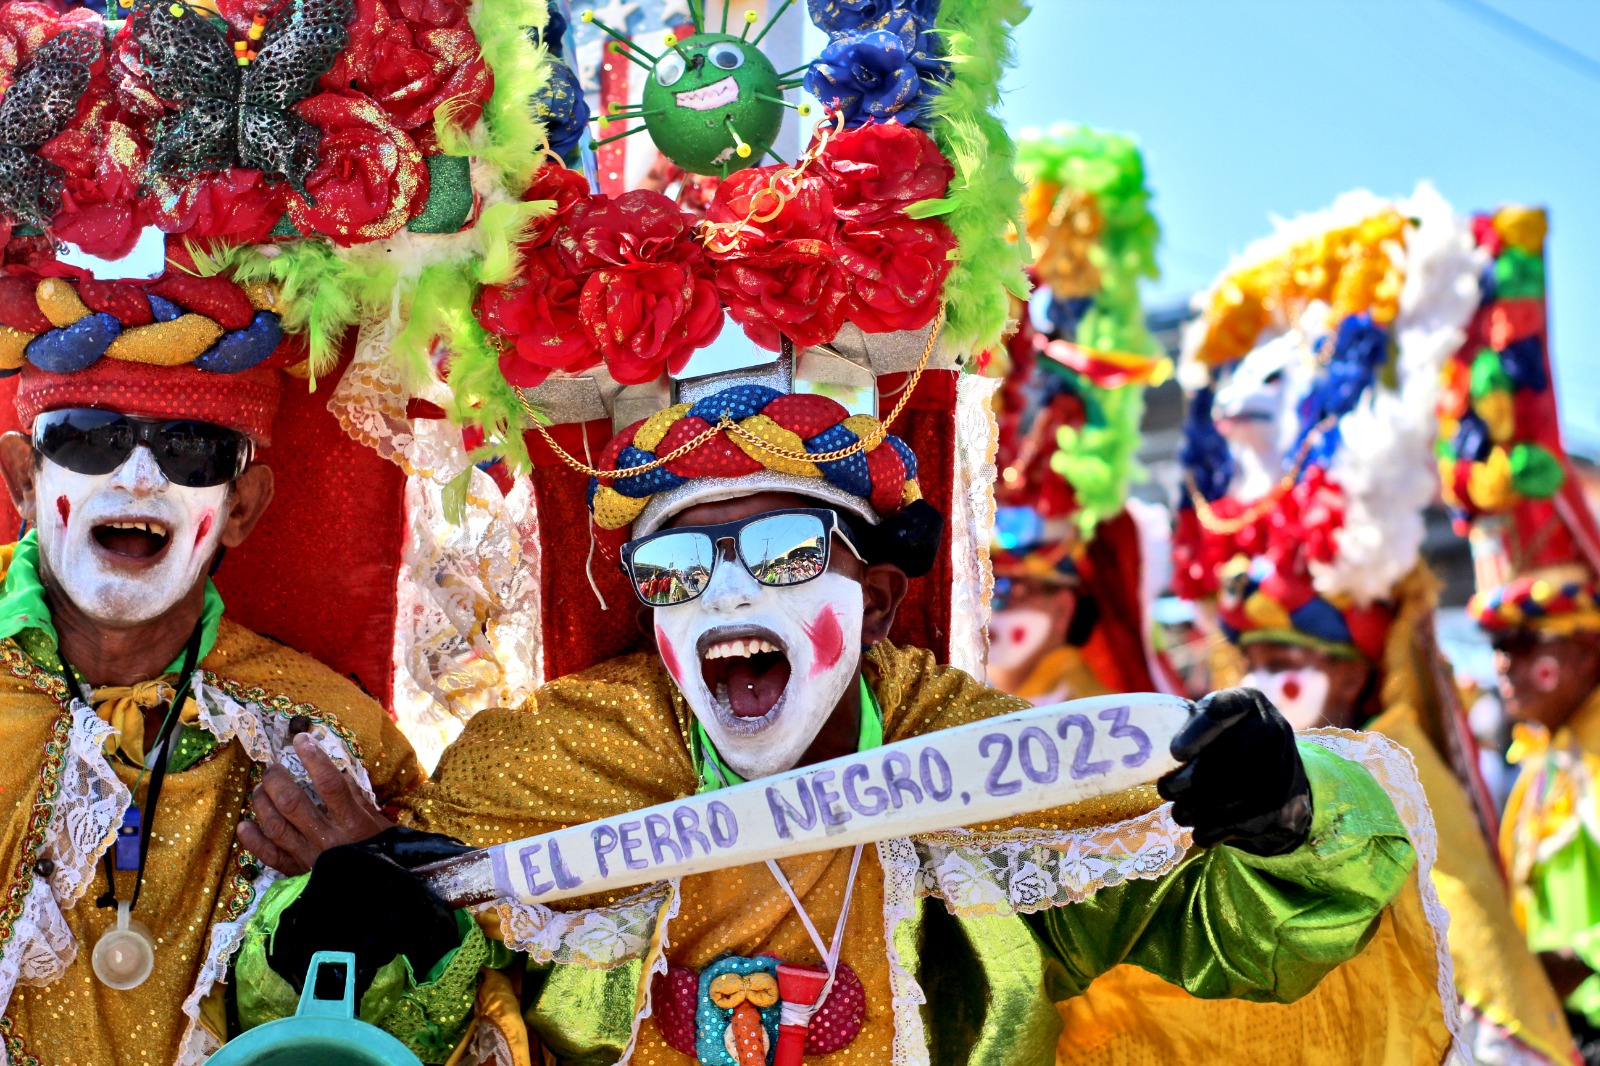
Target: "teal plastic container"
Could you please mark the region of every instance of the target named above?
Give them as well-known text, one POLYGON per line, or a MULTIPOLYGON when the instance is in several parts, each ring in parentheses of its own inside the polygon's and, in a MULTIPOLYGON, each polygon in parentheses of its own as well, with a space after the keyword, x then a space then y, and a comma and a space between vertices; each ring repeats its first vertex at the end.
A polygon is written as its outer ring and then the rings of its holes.
POLYGON ((207 1066, 422 1066, 420 1061, 407 1047, 390 1034, 355 1017, 355 956, 345 952, 318 952, 312 956, 296 1015, 253 1028, 231 1041, 207 1060, 207 1066), (343 965, 345 973, 344 993, 340 999, 318 999, 316 992, 320 967, 329 964, 343 965))

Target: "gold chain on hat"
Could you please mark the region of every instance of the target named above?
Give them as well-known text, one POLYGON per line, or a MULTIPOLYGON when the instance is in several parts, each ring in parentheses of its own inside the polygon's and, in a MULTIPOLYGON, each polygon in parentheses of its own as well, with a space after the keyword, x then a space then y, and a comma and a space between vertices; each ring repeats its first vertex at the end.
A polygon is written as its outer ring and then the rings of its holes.
POLYGON ((591 466, 569 453, 558 444, 521 388, 515 390, 524 412, 534 421, 534 428, 559 459, 574 470, 600 480, 608 480, 634 476, 652 471, 686 455, 720 433, 727 432, 757 450, 776 458, 794 462, 825 463, 840 460, 877 446, 888 436, 890 426, 898 418, 914 393, 931 357, 944 322, 944 308, 941 304, 918 364, 886 419, 881 419, 873 430, 849 446, 823 453, 812 453, 786 448, 770 443, 745 428, 724 412, 718 422, 671 452, 642 465, 616 470, 604 470, 591 466))

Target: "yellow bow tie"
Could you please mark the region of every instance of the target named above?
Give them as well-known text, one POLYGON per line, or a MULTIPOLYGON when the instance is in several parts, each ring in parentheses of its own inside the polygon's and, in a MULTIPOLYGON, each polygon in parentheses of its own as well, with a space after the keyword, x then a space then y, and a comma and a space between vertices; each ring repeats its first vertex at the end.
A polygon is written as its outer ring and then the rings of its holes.
MULTIPOLYGON (((119 752, 137 767, 145 763, 145 711, 167 703, 175 696, 175 690, 167 675, 131 686, 107 686, 94 690, 92 699, 97 715, 119 732, 107 737, 104 743, 105 754, 111 756, 119 752)), ((193 725, 198 719, 198 706, 191 697, 186 699, 179 713, 179 722, 193 725)))

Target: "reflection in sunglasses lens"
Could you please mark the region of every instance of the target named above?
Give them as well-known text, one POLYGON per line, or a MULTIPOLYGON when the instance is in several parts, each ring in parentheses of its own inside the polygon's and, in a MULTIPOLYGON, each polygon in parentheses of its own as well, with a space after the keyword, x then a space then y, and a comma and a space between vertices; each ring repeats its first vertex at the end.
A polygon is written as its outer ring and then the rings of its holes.
POLYGON ((699 595, 708 584, 713 566, 713 545, 705 534, 684 532, 666 535, 643 543, 634 549, 632 557, 632 574, 640 599, 649 604, 659 606, 683 603, 699 595))
POLYGON ((779 514, 750 523, 739 532, 739 552, 747 568, 757 581, 769 586, 784 586, 802 583, 818 577, 827 566, 827 529, 819 518, 813 515, 779 514))

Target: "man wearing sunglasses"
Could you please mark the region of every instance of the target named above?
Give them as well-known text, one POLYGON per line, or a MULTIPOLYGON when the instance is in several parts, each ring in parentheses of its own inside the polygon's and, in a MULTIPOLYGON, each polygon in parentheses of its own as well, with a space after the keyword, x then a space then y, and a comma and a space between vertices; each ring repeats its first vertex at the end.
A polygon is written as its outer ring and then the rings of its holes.
MULTIPOLYGON (((230 622, 210 576, 226 551, 245 542, 273 498, 274 476, 257 452, 270 442, 280 387, 277 369, 216 374, 189 367, 151 367, 105 358, 87 369, 57 375, 28 365, 18 378, 17 409, 24 431, 0 436, 0 472, 28 531, 7 550, 0 592, 0 652, 10 680, 0 688, 0 750, 24 752, 0 761, 0 786, 14 818, 51 827, 36 848, 26 901, 32 918, 3 948, 30 958, 27 983, 4 984, 9 1033, 41 1061, 129 1061, 136 1052, 164 1062, 203 1054, 239 1027, 228 989, 241 981, 297 981, 304 971, 227 977, 236 937, 227 931, 257 907, 276 875, 304 870, 308 833, 320 848, 371 837, 389 825, 378 809, 422 777, 409 745, 377 702, 319 662, 230 622), (50 821, 28 820, 37 794, 50 821)), ((403 950, 393 940, 379 951, 378 966, 403 950)), ((402 909, 394 928, 416 929, 417 919, 402 909)))
MULTIPOLYGON (((832 969, 834 991, 812 1019, 806 1054, 887 1063, 893 1048, 936 1047, 936 1060, 1054 1063, 1061 1023, 1053 1003, 1080 994, 1099 973, 1130 960, 1204 996, 1278 1000, 1301 996, 1366 945, 1413 868, 1413 852, 1389 798, 1364 769, 1312 744, 1300 749, 1283 717, 1256 693, 1237 691, 1208 697, 1173 747, 1187 765, 1160 784, 1199 848, 1158 876, 1085 858, 1092 899, 1039 904, 1056 881, 1030 875, 1067 827, 1129 820, 1131 850, 1153 847, 1153 796, 1120 794, 1087 811, 1042 812, 1016 820, 1029 828, 941 860, 912 848, 842 849, 711 872, 620 900, 584 900, 574 915, 510 904, 498 911, 497 936, 528 955, 509 1014, 556 1061, 751 1062, 725 1025, 736 1002, 769 1003, 772 960, 832 969), (978 918, 956 897, 1034 901, 978 918), (922 894, 945 896, 952 910, 917 903, 922 894)), ((634 473, 595 480, 589 496, 600 551, 616 551, 654 648, 549 682, 524 708, 483 711, 443 756, 434 778, 402 804, 412 827, 483 846, 608 817, 1023 708, 1027 705, 888 637, 913 580, 935 566, 945 520, 919 494, 916 457, 904 442, 822 396, 781 393, 763 383, 710 391, 628 428, 601 454, 601 469, 634 473), (726 429, 699 456, 669 466, 655 461, 727 415, 771 445, 766 452, 726 429), (821 461, 794 458, 802 440, 821 461)), ((1430 972, 1419 970, 1422 992, 1437 999, 1430 972)))

